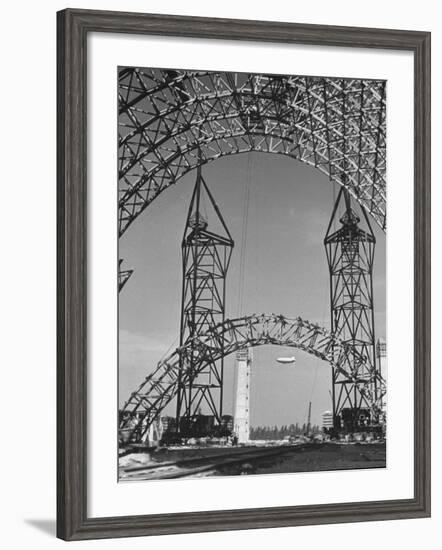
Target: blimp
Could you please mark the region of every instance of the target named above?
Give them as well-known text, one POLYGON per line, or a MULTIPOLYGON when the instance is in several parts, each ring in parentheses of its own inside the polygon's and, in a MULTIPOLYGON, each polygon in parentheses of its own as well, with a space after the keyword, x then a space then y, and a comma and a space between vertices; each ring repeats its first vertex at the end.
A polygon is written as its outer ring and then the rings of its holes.
POLYGON ((294 356, 290 356, 292 357, 279 357, 275 360, 279 363, 284 364, 291 364, 295 362, 296 360, 294 356))

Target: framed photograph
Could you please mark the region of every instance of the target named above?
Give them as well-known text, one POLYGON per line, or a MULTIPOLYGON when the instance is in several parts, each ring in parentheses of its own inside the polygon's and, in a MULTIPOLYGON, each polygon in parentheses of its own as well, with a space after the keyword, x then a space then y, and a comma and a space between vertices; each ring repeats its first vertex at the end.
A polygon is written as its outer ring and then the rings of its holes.
POLYGON ((58 395, 58 521, 58 537, 72 540, 422 517, 430 516, 430 33, 420 32, 66 9, 58 14, 58 395))

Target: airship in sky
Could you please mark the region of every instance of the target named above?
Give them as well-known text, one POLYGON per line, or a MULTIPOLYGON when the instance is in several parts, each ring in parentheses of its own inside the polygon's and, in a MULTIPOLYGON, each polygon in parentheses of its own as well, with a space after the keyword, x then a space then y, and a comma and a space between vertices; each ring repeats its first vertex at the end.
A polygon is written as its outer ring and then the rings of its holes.
POLYGON ((290 356, 292 357, 279 357, 275 360, 279 363, 284 364, 291 364, 295 362, 296 360, 294 356, 290 356))

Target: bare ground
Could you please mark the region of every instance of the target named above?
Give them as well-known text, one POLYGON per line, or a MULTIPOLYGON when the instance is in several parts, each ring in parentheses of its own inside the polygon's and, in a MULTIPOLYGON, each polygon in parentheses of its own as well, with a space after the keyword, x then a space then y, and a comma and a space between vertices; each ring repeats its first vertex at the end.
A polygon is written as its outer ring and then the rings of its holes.
POLYGON ((328 443, 301 447, 288 454, 261 460, 254 465, 251 461, 248 473, 241 470, 242 465, 235 468, 219 470, 218 475, 236 475, 245 473, 252 474, 286 473, 342 470, 353 469, 386 468, 386 444, 384 443, 366 444, 357 443, 351 444, 342 444, 328 443))
POLYGON ((207 465, 197 477, 214 476, 285 473, 381 468, 386 467, 386 442, 368 443, 328 443, 313 443, 287 447, 260 447, 226 447, 169 449, 164 448, 147 455, 134 454, 125 458, 120 464, 122 479, 138 480, 151 478, 161 479, 163 474, 173 475, 181 473, 188 475, 196 474, 203 464, 207 465), (143 465, 155 470, 146 474, 143 465), (244 454, 244 460, 234 458, 244 454), (133 471, 128 473, 127 468, 133 471))

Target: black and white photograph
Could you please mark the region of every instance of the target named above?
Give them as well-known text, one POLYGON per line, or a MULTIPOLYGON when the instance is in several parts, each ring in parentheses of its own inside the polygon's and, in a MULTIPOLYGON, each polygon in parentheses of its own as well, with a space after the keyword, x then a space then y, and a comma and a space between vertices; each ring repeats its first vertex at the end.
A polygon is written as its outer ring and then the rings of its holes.
POLYGON ((327 550, 435 550, 442 535, 441 461, 442 373, 437 345, 442 329, 442 214, 442 166, 438 154, 442 147, 442 21, 438 2, 332 1, 298 2, 108 0, 39 2, 6 2, 2 10, 3 96, 2 126, 3 242, 2 326, 3 410, 2 546, 7 550, 59 550, 66 541, 96 549, 212 550, 286 549, 327 550))
POLYGON ((118 67, 115 83, 118 93, 118 255, 115 261, 118 277, 118 476, 120 482, 383 468, 387 465, 386 218, 386 129, 387 81, 311 75, 260 74, 172 68, 118 67))

